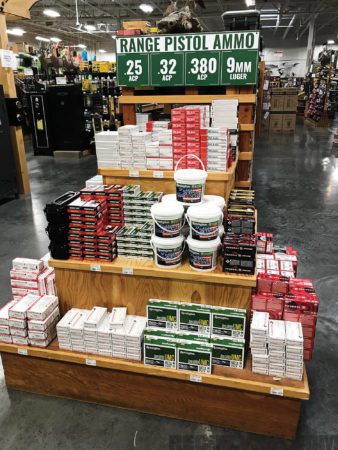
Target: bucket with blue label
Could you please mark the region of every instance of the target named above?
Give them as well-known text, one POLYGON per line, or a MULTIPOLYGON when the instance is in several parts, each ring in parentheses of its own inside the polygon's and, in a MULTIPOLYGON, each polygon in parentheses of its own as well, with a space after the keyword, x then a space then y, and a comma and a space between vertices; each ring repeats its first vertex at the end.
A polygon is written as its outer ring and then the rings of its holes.
POLYGON ((154 260, 156 265, 163 268, 176 268, 180 266, 182 262, 182 258, 184 250, 184 237, 180 236, 173 238, 163 238, 153 235, 152 236, 151 241, 151 245, 154 251, 154 260))
POLYGON ((177 202, 167 203, 158 203, 154 204, 151 208, 151 215, 153 220, 154 228, 154 235, 163 238, 174 238, 179 236, 183 227, 185 222, 184 213, 184 209, 183 205, 177 202))
POLYGON ((176 184, 176 197, 177 201, 185 205, 200 204, 203 202, 205 187, 206 180, 208 175, 206 171, 202 161, 195 155, 190 155, 188 154, 179 159, 176 165, 175 170, 174 177, 176 184), (202 169, 181 169, 177 170, 178 166, 182 159, 187 158, 187 157, 194 158, 200 162, 202 169))
POLYGON ((188 223, 190 227, 190 237, 195 240, 202 241, 211 241, 217 239, 219 236, 219 229, 222 224, 223 220, 223 214, 220 208, 215 204, 208 204, 204 203, 202 204, 189 207, 186 215, 188 223))
POLYGON ((190 237, 186 240, 189 250, 189 262, 192 269, 199 271, 205 272, 209 272, 215 270, 217 263, 218 250, 221 245, 221 241, 219 237, 212 241, 201 241, 195 240, 190 237))

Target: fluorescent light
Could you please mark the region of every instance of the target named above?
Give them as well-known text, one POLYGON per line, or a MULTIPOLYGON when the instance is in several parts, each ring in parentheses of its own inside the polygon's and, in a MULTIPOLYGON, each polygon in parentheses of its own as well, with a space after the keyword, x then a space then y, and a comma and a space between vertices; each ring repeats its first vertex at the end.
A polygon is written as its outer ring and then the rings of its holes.
POLYGON ((23 29, 19 28, 11 28, 13 29, 8 29, 7 32, 8 34, 16 36, 22 36, 25 32, 23 29))
POLYGON ((326 44, 331 45, 335 44, 335 41, 331 39, 326 42, 328 43, 326 44))
POLYGON ((150 5, 145 3, 143 3, 139 5, 139 8, 145 13, 149 13, 153 12, 154 9, 153 6, 150 5))
POLYGON ((76 46, 80 48, 82 49, 85 49, 87 46, 83 44, 80 44, 76 46))
MULTIPOLYGON (((278 25, 277 28, 283 28, 294 27, 293 25, 289 26, 291 25, 278 25)), ((276 25, 271 25, 273 26, 268 25, 270 26, 262 26, 262 28, 276 28, 276 25)))
POLYGON ((106 50, 102 49, 99 49, 98 52, 101 53, 106 53, 106 50))
POLYGON ((96 29, 96 27, 95 26, 90 24, 86 24, 85 26, 84 24, 84 28, 88 31, 95 31, 96 29))
POLYGON ((57 43, 61 42, 63 40, 61 39, 56 37, 52 37, 51 39, 50 37, 50 41, 57 43))
POLYGON ((46 42, 50 42, 50 39, 39 36, 36 36, 35 39, 41 41, 46 42))
POLYGON ((255 0, 245 0, 246 6, 248 7, 255 6, 255 0))
POLYGON ((43 14, 49 17, 55 18, 60 17, 60 13, 55 10, 51 9, 45 9, 43 12, 43 14))
POLYGON ((267 18, 269 17, 274 18, 278 17, 278 14, 261 14, 261 19, 262 17, 267 18))

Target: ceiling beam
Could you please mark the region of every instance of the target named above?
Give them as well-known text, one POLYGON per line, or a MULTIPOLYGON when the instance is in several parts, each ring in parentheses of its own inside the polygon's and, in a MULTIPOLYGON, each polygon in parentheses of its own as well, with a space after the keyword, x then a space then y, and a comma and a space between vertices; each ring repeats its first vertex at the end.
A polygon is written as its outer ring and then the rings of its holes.
POLYGON ((283 40, 285 39, 290 29, 293 25, 294 22, 296 18, 296 14, 294 14, 290 21, 288 26, 283 35, 283 40))

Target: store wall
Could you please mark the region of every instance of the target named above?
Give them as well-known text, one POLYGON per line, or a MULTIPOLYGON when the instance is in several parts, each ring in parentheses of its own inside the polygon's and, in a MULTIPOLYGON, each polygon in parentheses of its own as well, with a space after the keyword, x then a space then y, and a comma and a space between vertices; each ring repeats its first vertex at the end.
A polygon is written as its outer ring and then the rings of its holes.
POLYGON ((115 52, 111 52, 103 53, 96 52, 96 60, 99 61, 103 61, 116 62, 116 56, 115 52))
POLYGON ((306 67, 306 47, 290 48, 286 48, 282 47, 269 48, 265 48, 263 52, 263 56, 267 67, 272 71, 272 75, 275 76, 289 77, 290 76, 302 77, 305 75, 306 67))

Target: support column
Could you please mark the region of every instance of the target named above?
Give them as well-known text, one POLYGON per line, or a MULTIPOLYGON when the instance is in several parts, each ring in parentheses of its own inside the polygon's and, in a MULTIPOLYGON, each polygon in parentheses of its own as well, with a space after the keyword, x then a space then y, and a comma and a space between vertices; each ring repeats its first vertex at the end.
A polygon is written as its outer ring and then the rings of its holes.
POLYGON ((315 22, 316 16, 313 15, 309 23, 308 43, 307 44, 307 54, 306 67, 307 73, 309 70, 312 62, 313 56, 314 45, 315 29, 315 22))
MULTIPOLYGON (((29 177, 24 144, 22 129, 19 127, 10 126, 10 134, 17 170, 17 176, 19 188, 19 192, 22 194, 30 193, 30 188, 29 177)), ((0 84, 3 85, 5 96, 9 98, 14 98, 17 96, 16 91, 14 76, 12 69, 2 67, 0 62, 0 84)), ((8 49, 8 42, 6 21, 5 14, 0 13, 0 49, 8 49)))

